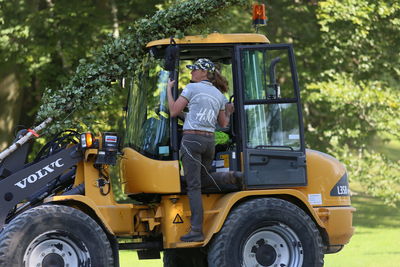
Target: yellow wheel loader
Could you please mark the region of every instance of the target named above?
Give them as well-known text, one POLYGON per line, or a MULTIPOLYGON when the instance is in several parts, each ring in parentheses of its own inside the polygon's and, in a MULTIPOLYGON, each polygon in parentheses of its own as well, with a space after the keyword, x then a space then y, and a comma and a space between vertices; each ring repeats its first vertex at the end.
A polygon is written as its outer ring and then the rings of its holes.
POLYGON ((12 148, 0 154, 0 226, 0 266, 119 266, 118 251, 123 249, 136 250, 140 259, 159 258, 162 250, 164 266, 172 267, 190 266, 208 267, 262 266, 297 267, 323 266, 324 253, 337 253, 350 239, 353 233, 352 214, 355 210, 351 205, 346 167, 334 158, 318 151, 306 149, 299 86, 293 49, 290 44, 271 44, 263 34, 224 34, 214 33, 207 36, 189 36, 182 39, 167 39, 150 42, 147 46, 146 63, 137 81, 127 76, 123 83, 129 94, 124 137, 108 131, 96 137, 89 133, 65 132, 57 136, 43 148, 32 162, 25 162, 32 130, 20 132, 12 148), (189 80, 184 66, 199 58, 210 58, 229 82, 229 98, 234 104, 235 110, 228 128, 217 128, 226 140, 216 146, 212 174, 234 171, 243 173, 241 184, 223 184, 216 181, 202 188, 205 240, 201 242, 181 242, 179 238, 189 230, 191 213, 179 158, 182 119, 169 117, 167 94, 167 83, 169 78, 176 80, 172 93, 176 99, 189 80), (130 201, 116 202, 112 188, 110 165, 118 164, 123 192, 130 201))

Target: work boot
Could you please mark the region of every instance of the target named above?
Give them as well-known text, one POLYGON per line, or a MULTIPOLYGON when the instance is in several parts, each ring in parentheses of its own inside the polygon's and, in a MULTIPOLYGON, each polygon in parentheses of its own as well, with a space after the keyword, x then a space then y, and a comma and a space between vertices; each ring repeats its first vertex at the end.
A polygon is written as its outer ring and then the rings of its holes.
POLYGON ((180 240, 184 242, 200 242, 204 240, 204 238, 203 234, 201 230, 198 231, 191 229, 189 232, 181 237, 180 240))

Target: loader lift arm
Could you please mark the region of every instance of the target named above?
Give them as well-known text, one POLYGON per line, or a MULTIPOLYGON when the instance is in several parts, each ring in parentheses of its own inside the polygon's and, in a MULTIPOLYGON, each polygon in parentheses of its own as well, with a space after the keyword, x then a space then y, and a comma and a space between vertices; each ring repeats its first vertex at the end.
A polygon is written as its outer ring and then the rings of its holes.
MULTIPOLYGON (((44 188, 48 188, 47 184, 57 186, 56 179, 60 179, 60 176, 64 174, 82 160, 82 153, 79 145, 74 145, 67 148, 63 148, 59 151, 27 167, 17 171, 6 177, 0 181, 0 230, 7 222, 7 218, 12 210, 17 204, 33 196, 42 197, 37 195, 44 188)), ((43 198, 47 196, 48 191, 43 193, 43 198)), ((67 176, 64 180, 69 178, 67 176)))

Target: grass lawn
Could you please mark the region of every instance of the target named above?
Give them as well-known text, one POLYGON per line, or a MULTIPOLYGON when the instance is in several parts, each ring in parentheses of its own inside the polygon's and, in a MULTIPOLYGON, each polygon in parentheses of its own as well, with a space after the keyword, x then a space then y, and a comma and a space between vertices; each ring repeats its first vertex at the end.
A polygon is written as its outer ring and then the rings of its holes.
MULTIPOLYGON (((356 232, 348 245, 346 245, 342 251, 336 254, 325 255, 325 267, 373 267, 377 266, 394 267, 400 266, 400 209, 385 206, 380 200, 360 194, 352 197, 352 205, 358 209, 354 216, 354 224, 356 228, 356 232)), ((136 267, 158 267, 162 266, 162 260, 145 260, 139 261, 135 252, 121 251, 120 255, 121 267, 135 266, 136 267)))
MULTIPOLYGON (((121 251, 120 254, 120 266, 123 267, 163 267, 162 260, 138 260, 137 254, 136 252, 126 251, 121 251)), ((161 256, 162 258, 162 253, 161 256)))
POLYGON ((400 211, 399 207, 395 208, 385 206, 381 201, 371 197, 367 197, 360 194, 352 197, 352 204, 358 209, 355 214, 353 223, 356 228, 355 234, 348 245, 339 253, 325 256, 326 267, 364 267, 368 266, 373 267, 377 266, 394 267, 400 266, 400 211))

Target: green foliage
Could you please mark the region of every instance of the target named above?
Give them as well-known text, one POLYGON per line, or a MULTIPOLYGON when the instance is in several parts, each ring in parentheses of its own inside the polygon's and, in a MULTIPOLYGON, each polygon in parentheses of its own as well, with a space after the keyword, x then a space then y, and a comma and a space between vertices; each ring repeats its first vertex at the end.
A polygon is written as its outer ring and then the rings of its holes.
POLYGON ((359 181, 371 195, 383 197, 386 203, 394 205, 400 198, 400 161, 394 162, 387 159, 382 155, 374 151, 370 144, 378 133, 388 133, 399 139, 400 119, 398 115, 400 111, 400 94, 392 92, 383 82, 361 81, 356 82, 349 74, 333 75, 331 80, 317 83, 310 83, 307 88, 306 107, 306 122, 308 143, 313 144, 313 148, 326 151, 341 160, 347 167, 350 173, 350 178, 354 181, 359 181))
POLYGON ((385 82, 377 81, 355 81, 352 76, 345 74, 337 74, 332 76, 330 81, 317 82, 308 84, 304 100, 307 104, 306 114, 307 118, 306 122, 309 140, 320 149, 326 148, 326 140, 329 140, 329 148, 346 145, 352 148, 362 147, 369 143, 376 134, 380 132, 385 132, 399 138, 400 119, 397 114, 400 114, 400 94, 392 92, 385 82))
POLYGON ((390 161, 384 155, 377 152, 372 144, 377 137, 382 139, 389 136, 393 139, 400 140, 400 116, 400 87, 397 81, 400 73, 399 63, 400 45, 400 29, 399 25, 400 5, 397 1, 360 1, 356 0, 340 1, 329 0, 320 2, 316 11, 317 22, 320 26, 321 47, 323 51, 320 62, 321 70, 312 81, 306 84, 305 101, 306 115, 306 125, 308 142, 312 147, 329 152, 344 162, 350 171, 350 176, 353 181, 358 181, 365 187, 367 192, 373 195, 382 197, 386 203, 393 204, 400 200, 400 157, 390 161))
POLYGON ((225 133, 220 131, 216 131, 215 134, 215 142, 217 145, 220 144, 228 144, 229 140, 229 135, 225 133))
POLYGON ((21 108, 22 117, 18 122, 27 126, 31 126, 38 109, 40 100, 45 87, 56 88, 66 81, 77 66, 79 58, 90 56, 90 47, 99 46, 106 35, 111 32, 110 13, 106 6, 102 6, 99 1, 91 0, 82 2, 78 0, 62 1, 45 0, 26 1, 18 0, 12 1, 0 0, 0 72, 15 72, 17 78, 24 104, 21 108))
POLYGON ((221 1, 215 0, 197 0, 193 1, 180 1, 165 10, 159 10, 150 18, 140 19, 127 32, 123 37, 116 39, 109 37, 106 44, 96 54, 91 61, 82 60, 76 70, 75 74, 61 90, 53 89, 47 89, 43 98, 43 103, 38 114, 38 121, 50 116, 58 120, 53 126, 53 131, 69 126, 93 125, 93 118, 99 115, 95 112, 99 106, 103 106, 109 102, 115 94, 115 88, 112 83, 137 72, 143 64, 142 59, 145 53, 145 45, 150 41, 171 36, 182 37, 186 30, 192 26, 206 22, 219 13, 219 11, 234 4, 245 4, 248 0, 221 1), (65 120, 72 112, 74 115, 65 120))
POLYGON ((383 78, 395 83, 400 72, 399 64, 400 44, 400 4, 398 1, 384 0, 370 0, 366 1, 354 0, 341 1, 327 0, 320 3, 317 12, 317 17, 321 28, 323 43, 329 48, 328 53, 324 58, 330 62, 336 70, 351 72, 359 79, 380 80, 383 78))
POLYGON ((388 160, 379 153, 369 151, 366 149, 360 149, 355 152, 346 146, 340 149, 336 149, 331 153, 341 160, 348 168, 352 176, 352 180, 360 182, 365 189, 366 193, 373 196, 377 196, 382 198, 387 205, 395 206, 400 200, 400 171, 399 162, 395 162, 388 160))
MULTIPOLYGON (((63 90, 61 85, 68 83, 69 78, 76 69, 81 58, 90 58, 94 56, 94 47, 101 47, 107 41, 107 36, 117 30, 121 32, 126 31, 133 21, 157 10, 155 6, 166 1, 162 0, 145 0, 104 1, 90 0, 85 1, 75 0, 64 1, 44 0, 29 1, 17 0, 10 1, 0 0, 0 73, 15 73, 20 89, 23 106, 19 109, 22 115, 20 119, 14 118, 18 123, 27 127, 31 126, 36 115, 44 89, 49 88, 63 90)), ((106 107, 110 108, 108 102, 106 107)))

